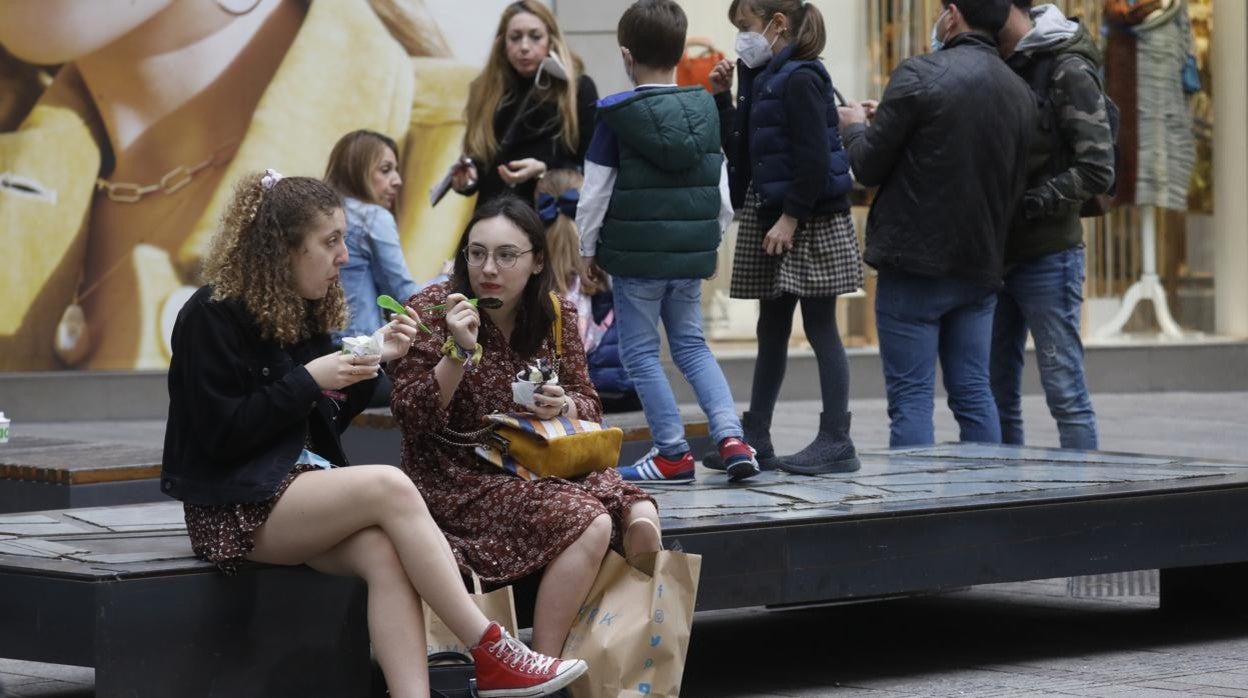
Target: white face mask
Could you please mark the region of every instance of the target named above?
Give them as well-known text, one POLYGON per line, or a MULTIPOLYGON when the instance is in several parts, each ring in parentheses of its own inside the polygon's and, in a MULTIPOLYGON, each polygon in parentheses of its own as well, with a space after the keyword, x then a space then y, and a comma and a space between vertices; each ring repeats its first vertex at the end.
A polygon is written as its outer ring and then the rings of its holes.
POLYGON ((941 22, 949 11, 947 7, 938 17, 932 27, 930 37, 930 45, 932 53, 938 51, 944 46, 944 39, 939 36, 939 29, 941 22))
POLYGON ((762 33, 742 31, 738 33, 735 46, 736 53, 746 66, 752 69, 766 64, 773 56, 772 47, 779 35, 769 43, 766 39, 765 34, 773 22, 769 20, 762 33))

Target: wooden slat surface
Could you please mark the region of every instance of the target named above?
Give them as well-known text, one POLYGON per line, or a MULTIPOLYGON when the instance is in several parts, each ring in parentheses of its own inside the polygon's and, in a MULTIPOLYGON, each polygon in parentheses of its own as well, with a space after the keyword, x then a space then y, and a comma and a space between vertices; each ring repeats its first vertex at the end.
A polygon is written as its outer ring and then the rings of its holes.
MULTIPOLYGON (((935 516, 955 512, 1020 507, 1077 505, 1135 496, 1242 491, 1248 500, 1248 465, 1164 457, 1075 452, 1036 448, 957 444, 905 451, 862 454, 863 468, 857 473, 809 477, 769 471, 743 483, 729 484, 723 474, 699 468, 697 482, 679 487, 653 488, 668 543, 684 536, 726 531, 737 535, 786 527, 912 516, 935 516)), ((182 504, 171 502, 0 515, 0 572, 86 579, 113 579, 212 569, 194 558, 184 531, 182 504)))
POLYGON ((163 450, 159 447, 114 443, 92 443, 62 439, 19 436, 12 437, 9 443, 0 445, 0 479, 8 479, 62 485, 72 485, 130 481, 159 477, 163 450))

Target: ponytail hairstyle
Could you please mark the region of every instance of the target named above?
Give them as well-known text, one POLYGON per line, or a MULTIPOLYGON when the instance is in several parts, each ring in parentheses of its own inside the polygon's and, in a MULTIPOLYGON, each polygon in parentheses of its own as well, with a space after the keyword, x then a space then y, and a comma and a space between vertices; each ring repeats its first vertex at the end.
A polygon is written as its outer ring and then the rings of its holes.
POLYGON ((222 218, 220 227, 209 243, 204 260, 203 278, 214 287, 213 300, 236 300, 242 303, 264 337, 284 346, 293 345, 315 334, 328 333, 343 327, 347 316, 346 302, 341 286, 335 283, 324 298, 312 301, 304 299, 295 289, 293 260, 303 248, 308 233, 322 216, 329 216, 342 207, 341 198, 335 190, 320 180, 307 177, 284 177, 271 170, 247 174, 236 185, 233 197, 222 218))
POLYGON ((821 11, 809 0, 732 0, 728 10, 729 21, 736 25, 738 10, 744 10, 766 20, 778 13, 785 15, 788 20, 789 43, 793 48, 792 58, 796 60, 811 60, 818 59, 826 44, 826 33, 824 21, 821 11))
POLYGON ((556 169, 548 172, 537 184, 535 198, 539 206, 539 214, 546 225, 547 263, 551 270, 554 289, 561 295, 566 295, 574 280, 579 278, 582 293, 592 296, 601 290, 589 278, 580 250, 579 232, 573 217, 565 210, 569 192, 576 193, 579 199, 579 191, 583 184, 583 176, 578 171, 570 169, 556 169), (544 194, 548 198, 549 206, 541 206, 544 194))

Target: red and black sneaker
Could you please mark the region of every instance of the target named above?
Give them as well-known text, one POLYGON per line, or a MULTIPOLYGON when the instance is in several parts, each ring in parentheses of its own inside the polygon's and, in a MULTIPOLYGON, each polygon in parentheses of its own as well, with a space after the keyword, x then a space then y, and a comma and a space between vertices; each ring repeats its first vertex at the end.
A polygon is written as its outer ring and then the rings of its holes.
POLYGON ((718 446, 719 456, 731 481, 740 481, 759 474, 760 468, 755 456, 755 450, 739 438, 729 437, 720 441, 718 446))
POLYGON ((532 650, 511 636, 497 622, 491 622, 478 644, 470 650, 475 664, 477 694, 482 698, 533 698, 550 694, 572 683, 586 671, 588 665, 582 660, 565 660, 546 656, 532 650))

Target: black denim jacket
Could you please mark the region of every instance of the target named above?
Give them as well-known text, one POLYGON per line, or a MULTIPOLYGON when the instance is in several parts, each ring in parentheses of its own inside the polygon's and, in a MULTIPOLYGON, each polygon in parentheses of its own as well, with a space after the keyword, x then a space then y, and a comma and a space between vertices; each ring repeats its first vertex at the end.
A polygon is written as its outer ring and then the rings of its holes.
POLYGON ((172 355, 168 379, 170 402, 166 431, 161 482, 162 492, 186 502, 207 505, 261 501, 271 497, 306 445, 335 465, 348 465, 338 436, 367 405, 376 386, 376 379, 359 383, 334 396, 324 394, 303 365, 335 349, 329 335, 318 335, 288 348, 261 337, 260 331, 240 301, 211 301, 212 287, 204 286, 180 310, 172 335, 172 355))

